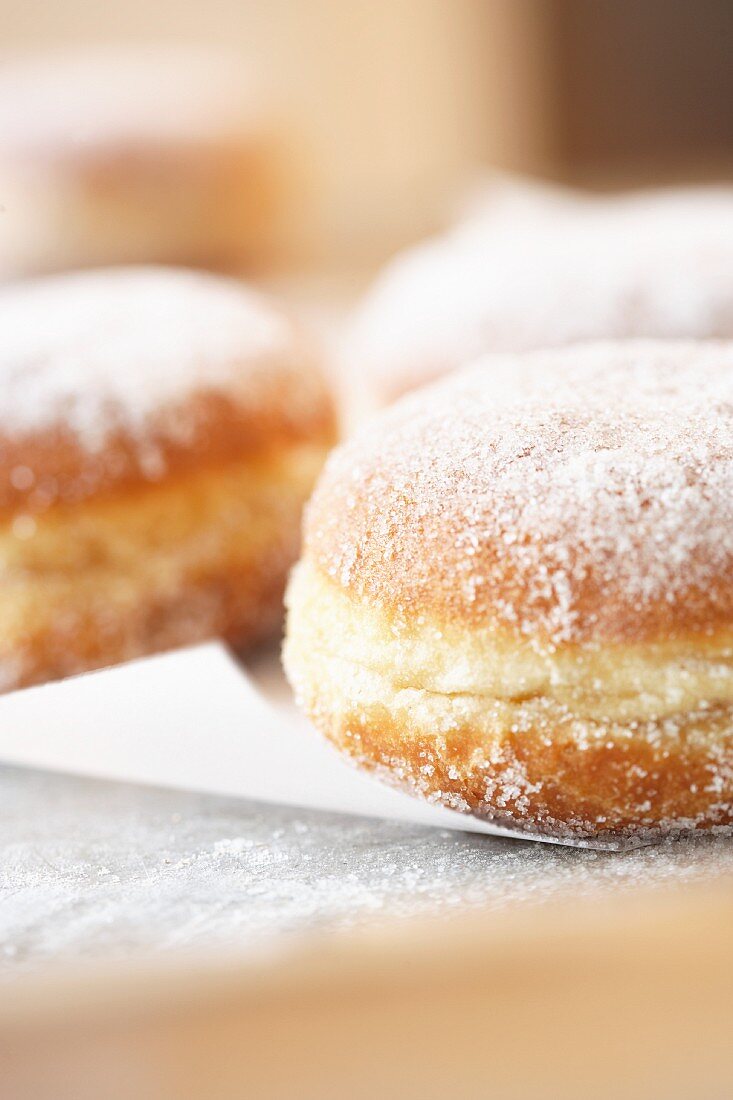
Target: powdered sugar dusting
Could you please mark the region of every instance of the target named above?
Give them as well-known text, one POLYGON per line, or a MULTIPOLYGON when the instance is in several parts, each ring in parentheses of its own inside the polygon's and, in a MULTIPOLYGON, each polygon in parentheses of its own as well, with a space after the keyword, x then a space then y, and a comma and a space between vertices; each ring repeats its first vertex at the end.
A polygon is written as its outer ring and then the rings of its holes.
POLYGON ((601 200, 573 197, 507 209, 505 204, 443 236, 398 256, 382 273, 354 320, 346 351, 355 368, 369 378, 383 401, 486 352, 520 351, 597 339, 629 337, 722 338, 733 337, 733 192, 722 188, 653 193, 601 200))
MULTIPOLYGON (((72 432, 83 449, 93 452, 102 448, 111 433, 122 430, 134 436, 143 434, 149 421, 170 406, 177 406, 199 391, 221 391, 254 403, 272 387, 273 365, 292 371, 294 385, 293 404, 297 408, 298 364, 293 364, 293 325, 263 298, 230 281, 183 270, 156 268, 120 268, 39 280, 0 291, 0 423, 6 439, 61 427, 72 432)), ((18 479, 26 475, 20 469, 12 475, 18 479)))
POLYGON ((633 893, 647 887, 682 887, 733 872, 733 843, 721 836, 700 836, 620 853, 601 852, 430 829, 402 823, 305 811, 176 791, 97 782, 27 770, 2 769, 0 781, 4 811, 0 823, 0 875, 3 903, 0 909, 0 970, 5 978, 64 961, 136 957, 217 946, 261 951, 277 937, 317 929, 329 933, 398 918, 410 920, 434 912, 451 919, 458 909, 498 910, 562 899, 633 893))
POLYGON ((396 405, 332 457, 311 507, 307 526, 309 550, 333 580, 359 594, 411 617, 430 607, 449 617, 505 626, 542 644, 662 636, 728 626, 733 608, 733 430, 733 344, 632 342, 589 346, 517 357, 489 357, 458 375, 396 405))

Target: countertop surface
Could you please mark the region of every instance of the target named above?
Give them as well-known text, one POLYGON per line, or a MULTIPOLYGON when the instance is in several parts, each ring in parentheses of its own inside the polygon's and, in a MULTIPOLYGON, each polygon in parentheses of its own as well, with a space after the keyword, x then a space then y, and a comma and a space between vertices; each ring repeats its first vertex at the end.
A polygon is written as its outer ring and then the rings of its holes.
POLYGON ((724 837, 673 841, 624 853, 595 852, 486 836, 463 834, 398 823, 291 809, 191 793, 82 779, 16 768, 0 768, 0 974, 6 978, 56 963, 103 958, 115 959, 198 948, 254 948, 274 938, 315 928, 327 929, 430 912, 446 914, 460 907, 501 907, 533 904, 559 895, 584 896, 596 891, 616 891, 710 878, 733 869, 733 840, 724 837))

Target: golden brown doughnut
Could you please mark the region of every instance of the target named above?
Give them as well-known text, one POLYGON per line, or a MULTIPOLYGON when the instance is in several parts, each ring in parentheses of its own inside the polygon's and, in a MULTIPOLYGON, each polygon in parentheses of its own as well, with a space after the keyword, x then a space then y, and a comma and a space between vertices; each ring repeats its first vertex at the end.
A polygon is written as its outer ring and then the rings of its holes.
POLYGON ((670 831, 728 826, 733 822, 733 343, 631 342, 592 345, 481 362, 396 404, 330 457, 307 511, 304 552, 290 585, 286 667, 301 704, 321 731, 365 767, 433 802, 555 838, 642 837, 670 831))
POLYGON ((380 274, 349 325, 344 346, 348 416, 352 421, 485 353, 534 350, 592 340, 644 337, 707 339, 733 337, 733 189, 722 187, 641 192, 601 199, 570 193, 530 200, 519 195, 514 207, 504 200, 445 235, 411 249, 396 257, 380 274))
POLYGON ((332 413, 312 348, 293 322, 265 298, 230 281, 174 268, 120 268, 37 280, 0 290, 0 688, 6 690, 213 636, 248 644, 272 629, 280 618, 285 573, 298 552, 300 512, 333 436, 332 413))
POLYGON ((254 77, 240 59, 193 49, 129 48, 53 53, 3 62, 0 71, 0 275, 14 276, 117 263, 161 262, 203 265, 241 270, 271 264, 281 246, 284 193, 283 141, 254 77))

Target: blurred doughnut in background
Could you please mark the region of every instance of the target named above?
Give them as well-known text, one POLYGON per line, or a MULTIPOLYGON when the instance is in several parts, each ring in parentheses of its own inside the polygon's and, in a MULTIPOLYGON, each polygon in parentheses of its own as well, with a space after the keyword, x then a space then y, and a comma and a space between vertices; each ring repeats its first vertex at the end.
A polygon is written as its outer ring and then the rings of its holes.
POLYGON ((264 89, 247 61, 224 52, 171 47, 101 48, 39 54, 4 61, 0 67, 0 275, 15 276, 114 263, 166 262, 250 271, 270 268, 279 254, 286 201, 287 148, 264 89))
POLYGON ((733 337, 733 187, 677 188, 600 197, 566 189, 504 183, 473 195, 466 215, 453 230, 397 255, 379 275, 351 322, 345 341, 347 403, 353 420, 485 352, 511 352, 566 345, 590 339, 646 337, 723 338, 733 337))
POLYGON ((261 639, 280 625, 285 575, 299 550, 301 510, 334 437, 332 408, 320 374, 320 356, 309 335, 270 299, 231 280, 196 272, 147 266, 72 273, 7 285, 0 297, 0 692, 212 637, 223 637, 241 647, 261 639))

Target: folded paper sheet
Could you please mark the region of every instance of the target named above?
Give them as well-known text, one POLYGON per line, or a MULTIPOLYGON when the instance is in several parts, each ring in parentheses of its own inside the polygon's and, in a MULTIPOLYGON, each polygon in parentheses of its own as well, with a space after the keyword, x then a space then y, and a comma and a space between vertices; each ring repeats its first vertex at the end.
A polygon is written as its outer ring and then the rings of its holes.
POLYGON ((547 840, 513 832, 439 806, 434 806, 387 787, 350 766, 308 726, 291 705, 271 703, 220 643, 210 643, 0 697, 0 762, 96 777, 181 788, 314 809, 403 820, 419 824, 528 839, 547 840))

